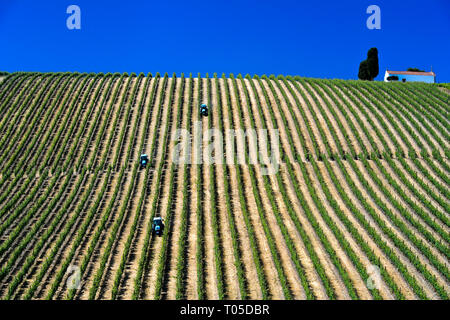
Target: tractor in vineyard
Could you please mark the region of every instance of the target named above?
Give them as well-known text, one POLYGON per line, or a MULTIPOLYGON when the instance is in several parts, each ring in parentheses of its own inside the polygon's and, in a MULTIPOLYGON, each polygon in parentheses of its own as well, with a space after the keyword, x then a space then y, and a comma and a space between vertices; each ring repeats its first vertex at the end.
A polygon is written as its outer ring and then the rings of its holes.
POLYGON ((201 116, 208 116, 208 108, 206 104, 201 104, 200 108, 200 112, 201 116))
POLYGON ((161 236, 163 233, 164 228, 164 224, 162 218, 159 216, 153 218, 152 229, 152 235, 156 235, 161 236))
POLYGON ((141 154, 140 159, 140 167, 141 169, 146 168, 146 166, 148 162, 148 156, 145 154, 141 154))

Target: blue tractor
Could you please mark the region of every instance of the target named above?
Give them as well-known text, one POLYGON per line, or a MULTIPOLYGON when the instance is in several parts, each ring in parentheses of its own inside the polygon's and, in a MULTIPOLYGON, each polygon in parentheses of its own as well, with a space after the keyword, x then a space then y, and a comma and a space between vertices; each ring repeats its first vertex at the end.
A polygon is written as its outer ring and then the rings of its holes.
POLYGON ((140 159, 140 167, 141 169, 146 168, 146 166, 148 162, 148 156, 145 154, 141 154, 140 159))
POLYGON ((156 235, 161 236, 163 233, 164 228, 164 224, 162 218, 158 216, 153 218, 152 229, 152 235, 156 235))
POLYGON ((200 108, 200 112, 201 116, 208 116, 208 108, 206 104, 201 104, 200 108))

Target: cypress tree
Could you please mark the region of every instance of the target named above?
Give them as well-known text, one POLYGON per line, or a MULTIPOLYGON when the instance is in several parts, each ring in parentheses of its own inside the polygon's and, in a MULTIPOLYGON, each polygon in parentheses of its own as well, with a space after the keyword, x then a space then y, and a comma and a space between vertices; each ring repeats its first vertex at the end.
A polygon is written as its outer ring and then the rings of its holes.
POLYGON ((378 53, 378 52, 377 48, 372 48, 368 50, 367 59, 368 65, 370 80, 372 81, 379 73, 378 53))
POLYGON ((358 77, 361 80, 371 80, 369 72, 369 68, 367 60, 363 60, 360 64, 359 68, 358 77))
POLYGON ((360 64, 359 68, 358 77, 360 80, 368 80, 373 81, 373 80, 379 73, 378 52, 377 48, 370 48, 367 54, 367 59, 362 61, 360 64))

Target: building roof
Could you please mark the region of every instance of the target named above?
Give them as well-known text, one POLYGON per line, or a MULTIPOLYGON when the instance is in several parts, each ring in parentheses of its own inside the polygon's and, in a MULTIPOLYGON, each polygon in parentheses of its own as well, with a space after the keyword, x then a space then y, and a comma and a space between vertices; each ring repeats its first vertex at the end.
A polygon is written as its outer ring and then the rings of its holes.
POLYGON ((408 75, 415 75, 432 76, 436 76, 436 75, 433 71, 427 72, 423 72, 405 71, 398 71, 386 70, 387 73, 391 74, 408 75))

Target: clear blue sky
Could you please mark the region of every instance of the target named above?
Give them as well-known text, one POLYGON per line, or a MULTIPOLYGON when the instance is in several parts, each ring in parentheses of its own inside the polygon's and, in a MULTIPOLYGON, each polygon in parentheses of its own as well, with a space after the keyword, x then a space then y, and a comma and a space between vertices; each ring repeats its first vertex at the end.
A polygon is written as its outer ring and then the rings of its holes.
POLYGON ((142 72, 206 73, 279 74, 326 78, 356 79, 360 61, 365 59, 368 48, 376 46, 379 50, 380 74, 377 79, 382 79, 385 69, 404 70, 409 67, 417 67, 429 71, 431 64, 439 82, 450 82, 450 0, 412 0, 408 1, 380 0, 303 1, 299 0, 208 0, 168 1, 136 0, 106 1, 94 0, 48 1, 0 0, 0 71, 19 71, 142 72), (66 26, 66 7, 76 3, 81 9, 81 30, 68 30, 66 26), (373 3, 381 8, 381 30, 368 30, 366 8, 373 3))

